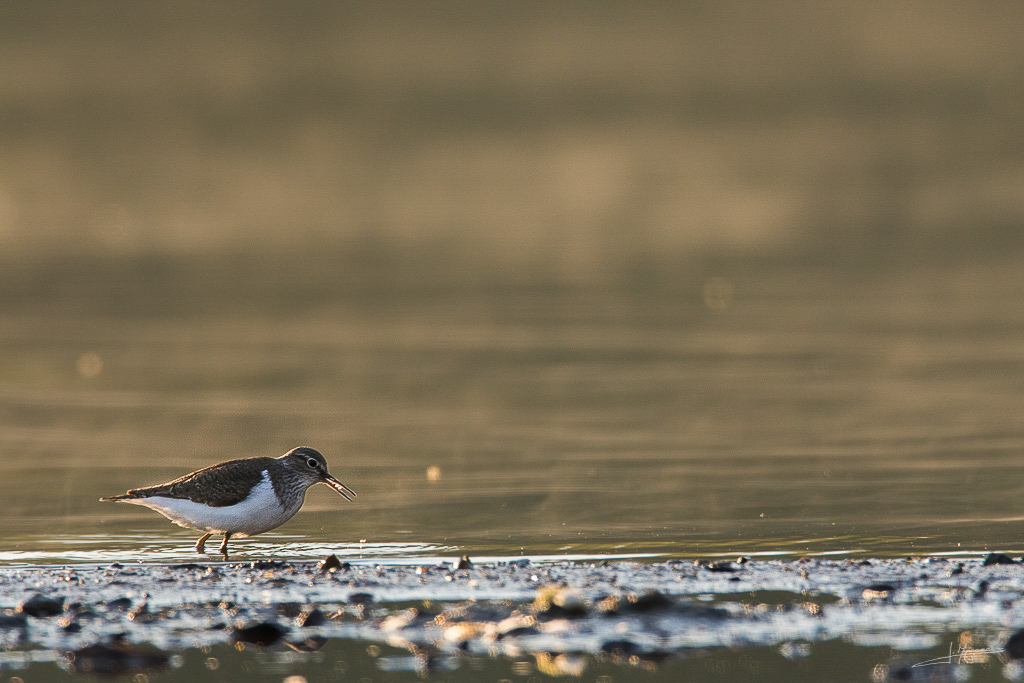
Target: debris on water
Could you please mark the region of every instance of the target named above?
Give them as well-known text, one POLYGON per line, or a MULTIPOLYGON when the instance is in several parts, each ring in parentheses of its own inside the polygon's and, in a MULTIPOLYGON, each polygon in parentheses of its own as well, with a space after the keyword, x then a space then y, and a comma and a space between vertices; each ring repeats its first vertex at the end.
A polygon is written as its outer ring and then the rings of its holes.
POLYGON ((55 616, 63 613, 64 609, 64 597, 55 598, 47 597, 37 593, 31 597, 25 600, 18 605, 18 611, 30 616, 43 618, 55 616))

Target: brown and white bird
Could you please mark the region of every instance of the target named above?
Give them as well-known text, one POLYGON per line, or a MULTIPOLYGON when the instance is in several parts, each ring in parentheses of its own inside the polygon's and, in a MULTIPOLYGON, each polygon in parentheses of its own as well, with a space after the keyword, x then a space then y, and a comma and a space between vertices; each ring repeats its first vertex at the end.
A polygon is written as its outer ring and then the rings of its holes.
POLYGON ((101 501, 122 502, 146 506, 160 513, 178 525, 204 532, 195 545, 197 553, 204 552, 205 542, 214 534, 223 535, 220 553, 227 559, 227 543, 230 538, 251 536, 271 530, 283 524, 296 514, 303 504, 306 490, 317 483, 326 484, 350 501, 357 494, 328 473, 325 457, 313 448, 298 447, 277 458, 264 457, 230 460, 201 469, 164 484, 129 490, 126 494, 101 498, 101 501))

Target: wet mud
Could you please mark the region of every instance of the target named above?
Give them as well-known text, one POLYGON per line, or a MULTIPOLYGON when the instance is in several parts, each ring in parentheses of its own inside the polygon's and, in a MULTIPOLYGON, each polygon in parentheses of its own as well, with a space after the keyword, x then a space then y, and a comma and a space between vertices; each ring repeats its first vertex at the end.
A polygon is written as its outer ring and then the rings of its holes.
POLYGON ((994 556, 973 559, 835 560, 812 558, 767 561, 543 563, 522 560, 480 565, 465 557, 454 562, 383 566, 328 558, 318 562, 246 562, 46 567, 0 567, 0 668, 17 668, 31 662, 50 662, 68 671, 112 675, 174 669, 184 651, 223 645, 314 652, 336 638, 376 643, 409 652, 406 668, 422 672, 446 668, 448 659, 469 654, 490 657, 535 656, 538 670, 552 675, 580 674, 589 656, 653 665, 698 649, 774 647, 788 657, 799 658, 816 644, 837 640, 867 646, 883 644, 901 651, 928 650, 950 633, 972 629, 991 634, 991 642, 976 645, 1013 675, 1024 652, 1024 635, 1013 637, 1024 621, 1024 566, 1016 559, 994 556))

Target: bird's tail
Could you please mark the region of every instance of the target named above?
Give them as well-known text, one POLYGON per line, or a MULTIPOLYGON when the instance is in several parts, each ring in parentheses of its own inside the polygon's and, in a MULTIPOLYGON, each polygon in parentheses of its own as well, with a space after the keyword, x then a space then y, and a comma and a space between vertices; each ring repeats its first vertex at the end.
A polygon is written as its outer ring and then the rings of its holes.
POLYGON ((125 494, 108 497, 101 497, 98 501, 105 502, 116 502, 131 499, 137 497, 129 493, 125 494))

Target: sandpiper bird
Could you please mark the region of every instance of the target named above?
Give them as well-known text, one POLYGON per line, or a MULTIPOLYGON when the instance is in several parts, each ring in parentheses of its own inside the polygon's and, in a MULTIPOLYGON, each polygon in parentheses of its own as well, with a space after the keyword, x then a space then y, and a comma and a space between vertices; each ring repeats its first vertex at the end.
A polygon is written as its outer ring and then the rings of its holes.
POLYGON ((303 504, 306 490, 315 484, 325 483, 350 501, 357 494, 329 474, 324 456, 313 448, 299 447, 277 458, 263 457, 232 460, 201 469, 161 485, 129 490, 126 494, 101 498, 101 501, 123 502, 145 506, 157 511, 178 525, 206 532, 196 543, 196 551, 203 554, 206 541, 214 534, 223 535, 220 553, 227 559, 227 541, 234 536, 252 536, 278 527, 295 515, 303 504))

